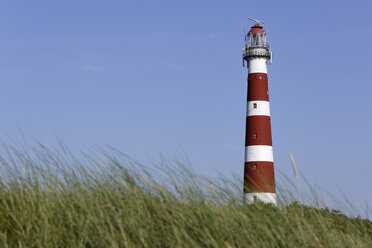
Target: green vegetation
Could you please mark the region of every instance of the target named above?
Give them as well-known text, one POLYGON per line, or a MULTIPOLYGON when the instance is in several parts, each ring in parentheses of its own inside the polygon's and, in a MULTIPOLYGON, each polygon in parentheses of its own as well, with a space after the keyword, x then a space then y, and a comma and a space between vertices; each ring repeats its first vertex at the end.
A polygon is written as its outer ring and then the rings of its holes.
POLYGON ((263 204, 245 205, 241 203, 240 182, 235 184, 227 182, 212 183, 205 178, 197 177, 177 160, 173 162, 177 166, 171 166, 169 161, 162 160, 147 168, 117 151, 93 151, 94 156, 85 154, 76 159, 64 146, 59 151, 51 151, 42 146, 36 149, 23 151, 6 145, 0 160, 0 241, 1 247, 372 247, 372 222, 358 218, 349 218, 339 212, 325 208, 315 208, 294 203, 290 204, 282 204, 278 207, 263 204), (157 167, 156 171, 148 169, 157 167))

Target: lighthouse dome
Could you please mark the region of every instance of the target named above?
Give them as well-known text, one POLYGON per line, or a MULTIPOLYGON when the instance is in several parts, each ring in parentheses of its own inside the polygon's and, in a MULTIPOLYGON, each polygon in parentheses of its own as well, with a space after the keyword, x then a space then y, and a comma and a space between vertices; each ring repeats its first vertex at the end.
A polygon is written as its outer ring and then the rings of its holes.
POLYGON ((256 25, 252 26, 250 32, 249 30, 249 34, 252 33, 265 33, 262 26, 261 26, 257 23, 256 25))

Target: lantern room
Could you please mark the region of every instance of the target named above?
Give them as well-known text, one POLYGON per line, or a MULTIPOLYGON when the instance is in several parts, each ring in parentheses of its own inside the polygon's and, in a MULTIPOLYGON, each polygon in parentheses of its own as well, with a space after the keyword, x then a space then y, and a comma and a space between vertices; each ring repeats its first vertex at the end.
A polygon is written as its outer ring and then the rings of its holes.
POLYGON ((246 47, 268 47, 268 45, 266 41, 266 34, 264 31, 262 26, 261 26, 257 23, 256 25, 252 26, 250 31, 248 32, 247 36, 247 40, 246 47))

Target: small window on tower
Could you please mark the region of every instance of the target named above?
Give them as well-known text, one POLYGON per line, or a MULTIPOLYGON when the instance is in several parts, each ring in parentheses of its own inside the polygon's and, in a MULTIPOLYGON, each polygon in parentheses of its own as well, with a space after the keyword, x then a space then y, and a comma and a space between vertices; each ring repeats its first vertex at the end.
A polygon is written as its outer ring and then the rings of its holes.
POLYGON ((252 167, 253 170, 256 170, 257 168, 257 164, 254 164, 252 167))
POLYGON ((253 135, 253 139, 257 139, 257 133, 254 133, 253 135))
POLYGON ((262 76, 259 76, 259 79, 262 79, 262 76))
POLYGON ((255 79, 258 77, 254 76, 254 80, 255 79))
POLYGON ((257 109, 257 103, 253 103, 253 108, 257 109))

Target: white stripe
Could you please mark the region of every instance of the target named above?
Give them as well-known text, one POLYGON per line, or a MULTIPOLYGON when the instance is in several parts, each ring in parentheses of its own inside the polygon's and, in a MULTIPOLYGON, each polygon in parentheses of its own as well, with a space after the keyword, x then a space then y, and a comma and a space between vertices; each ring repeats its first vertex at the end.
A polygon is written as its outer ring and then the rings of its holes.
POLYGON ((277 205, 276 194, 274 193, 248 193, 244 194, 244 202, 247 204, 251 204, 255 202, 255 201, 259 201, 270 204, 277 205))
POLYGON ((245 162, 259 161, 274 162, 273 157, 273 150, 272 146, 262 145, 254 145, 250 146, 247 146, 245 152, 245 162))
POLYGON ((247 105, 247 116, 270 116, 270 106, 268 101, 249 101, 247 105))
POLYGON ((267 73, 267 59, 263 58, 254 58, 249 60, 249 73, 267 73))

